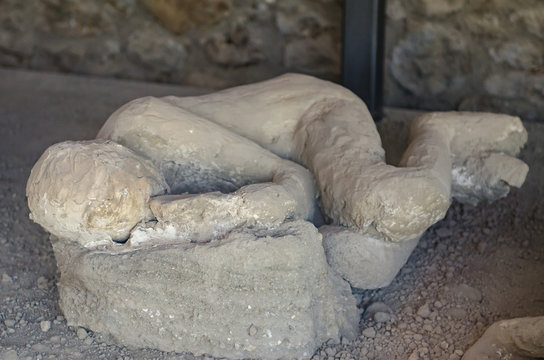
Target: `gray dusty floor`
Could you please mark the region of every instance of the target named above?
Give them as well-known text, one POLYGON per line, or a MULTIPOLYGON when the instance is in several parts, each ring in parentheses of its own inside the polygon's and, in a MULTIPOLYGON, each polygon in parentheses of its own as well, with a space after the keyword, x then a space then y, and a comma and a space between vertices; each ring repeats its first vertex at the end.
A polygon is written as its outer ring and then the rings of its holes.
MULTIPOLYGON (((544 315, 544 124, 526 123, 530 136, 529 143, 521 156, 532 167, 527 182, 522 189, 515 189, 508 197, 493 204, 473 207, 454 204, 445 219, 427 232, 405 267, 389 287, 373 291, 354 291, 361 302, 361 312, 376 302, 386 313, 377 318, 366 311, 361 318, 361 335, 356 341, 325 345, 315 353, 315 358, 348 359, 460 359, 463 353, 493 321, 512 317, 544 315)), ((58 274, 48 236, 40 227, 29 220, 25 196, 25 186, 31 167, 47 146, 60 141, 92 138, 110 113, 128 100, 145 95, 185 95, 203 93, 199 89, 0 69, 0 213, 0 359, 193 359, 192 354, 175 354, 146 349, 129 349, 105 343, 98 334, 68 327, 57 305, 58 295, 55 284, 58 274)), ((388 116, 379 126, 390 161, 394 163, 402 150, 405 139, 406 122, 414 113, 389 109, 388 116)))

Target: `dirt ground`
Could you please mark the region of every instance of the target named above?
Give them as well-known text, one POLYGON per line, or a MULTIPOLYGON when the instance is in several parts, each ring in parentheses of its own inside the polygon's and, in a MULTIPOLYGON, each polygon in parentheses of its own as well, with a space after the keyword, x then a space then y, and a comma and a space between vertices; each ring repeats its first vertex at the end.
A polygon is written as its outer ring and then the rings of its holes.
MULTIPOLYGON (((544 315, 544 124, 526 123, 530 140, 520 156, 531 166, 527 181, 521 189, 513 189, 508 197, 489 205, 469 206, 454 203, 445 219, 427 231, 406 265, 389 287, 371 291, 354 290, 361 307, 360 337, 356 341, 324 345, 314 354, 314 359, 460 359, 468 347, 477 340, 488 326, 497 320, 515 317, 544 315)), ((127 101, 145 95, 185 95, 203 93, 200 89, 0 69, 0 215, 0 359, 203 359, 212 357, 160 352, 149 349, 131 349, 106 343, 100 336, 84 329, 68 327, 59 309, 56 282, 59 276, 47 233, 29 219, 25 195, 26 180, 35 161, 49 145, 61 141, 93 138, 110 113, 127 101)), ((404 145, 407 120, 415 113, 409 111, 389 110, 379 126, 390 161, 395 164, 404 145)))

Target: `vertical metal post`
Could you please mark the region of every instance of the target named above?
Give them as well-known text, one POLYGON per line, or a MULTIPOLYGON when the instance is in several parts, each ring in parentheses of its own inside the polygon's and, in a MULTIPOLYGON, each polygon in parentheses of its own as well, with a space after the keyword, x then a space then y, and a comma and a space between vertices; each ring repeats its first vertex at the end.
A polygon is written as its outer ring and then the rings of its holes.
POLYGON ((375 120, 379 120, 383 115, 383 58, 384 46, 385 0, 344 0, 343 19, 343 61, 342 84, 364 100, 375 120))

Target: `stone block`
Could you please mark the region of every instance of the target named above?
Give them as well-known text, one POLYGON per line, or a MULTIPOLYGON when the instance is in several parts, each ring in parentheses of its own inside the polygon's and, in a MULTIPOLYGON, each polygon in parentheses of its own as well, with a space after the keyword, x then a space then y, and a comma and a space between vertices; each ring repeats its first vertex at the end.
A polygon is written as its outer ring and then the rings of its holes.
POLYGON ((530 7, 515 9, 517 10, 510 15, 509 20, 511 21, 520 23, 520 25, 530 33, 536 36, 541 39, 544 39, 544 21, 542 20, 544 17, 544 5, 540 2, 530 7))
POLYGON ((182 244, 133 248, 118 244, 102 249, 91 250, 71 242, 53 238, 53 246, 61 273, 59 284, 60 306, 70 326, 79 326, 110 336, 115 341, 127 346, 157 348, 165 351, 192 352, 196 355, 205 353, 220 357, 249 358, 309 358, 320 345, 329 339, 339 341, 340 337, 354 338, 357 334, 359 318, 355 302, 348 285, 329 271, 317 229, 307 222, 295 221, 270 230, 260 232, 247 230, 232 232, 223 239, 205 244, 182 244))
POLYGON ((215 33, 206 40, 204 49, 209 60, 218 65, 230 67, 237 67, 253 65, 265 59, 265 57, 259 46, 251 38, 249 30, 245 26, 238 25, 224 32, 215 33))
POLYGON ((505 63, 514 69, 529 70, 535 70, 544 65, 544 54, 541 47, 534 44, 526 40, 520 39, 516 39, 516 40, 501 44, 497 49, 490 49, 490 54, 494 60, 500 63, 505 63))

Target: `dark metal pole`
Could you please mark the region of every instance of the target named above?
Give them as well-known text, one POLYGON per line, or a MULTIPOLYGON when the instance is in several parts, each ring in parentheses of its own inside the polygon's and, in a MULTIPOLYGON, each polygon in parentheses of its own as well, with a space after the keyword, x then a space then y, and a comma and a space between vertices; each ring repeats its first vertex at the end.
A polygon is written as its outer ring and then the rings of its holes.
POLYGON ((383 64, 385 21, 385 0, 344 0, 343 22, 343 61, 342 84, 364 100, 375 120, 379 120, 383 115, 383 64))

